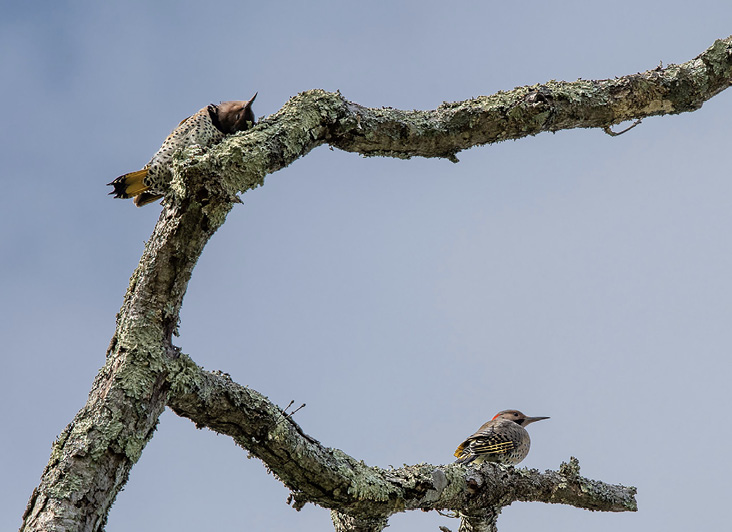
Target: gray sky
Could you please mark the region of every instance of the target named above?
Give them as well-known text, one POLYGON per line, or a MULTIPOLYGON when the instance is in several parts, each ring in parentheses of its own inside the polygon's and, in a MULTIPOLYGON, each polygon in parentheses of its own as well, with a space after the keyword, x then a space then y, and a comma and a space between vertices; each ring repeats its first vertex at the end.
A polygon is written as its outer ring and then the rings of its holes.
MULTIPOLYGON (((599 514, 568 507, 517 503, 505 509, 498 523, 501 530, 618 531, 722 529, 728 521, 731 465, 729 439, 732 267, 729 148, 732 91, 726 91, 692 114, 651 119, 616 139, 594 129, 562 132, 462 152, 459 165, 441 160, 368 159, 322 147, 267 179, 266 186, 247 194, 206 249, 189 286, 177 344, 205 368, 223 370, 282 405, 308 403, 295 417, 312 436, 374 466, 450 462, 456 445, 500 409, 513 408, 552 419, 529 427, 534 445, 523 465, 544 470, 577 456, 587 477, 638 486, 638 514, 599 514)), ((142 209, 107 196, 106 182, 144 165, 176 123, 211 102, 257 96, 256 116, 272 114, 292 95, 311 88, 337 90, 362 105, 420 109, 547 80, 610 78, 690 59, 732 32, 732 2, 462 2, 257 2, 130 2, 38 2, 4 7, 0 25, 4 112, 0 143, 2 157, 0 319, 4 371, 0 379, 4 431, 0 443, 0 530, 14 530, 49 457, 51 443, 84 403, 107 346, 127 284, 161 208, 157 204, 142 209)), ((331 529, 328 511, 309 505, 299 513, 286 506, 287 489, 230 441, 167 412, 110 513, 107 531, 251 529, 319 531, 331 529)), ((459 524, 432 513, 412 512, 391 519, 392 530, 421 531, 459 524)))

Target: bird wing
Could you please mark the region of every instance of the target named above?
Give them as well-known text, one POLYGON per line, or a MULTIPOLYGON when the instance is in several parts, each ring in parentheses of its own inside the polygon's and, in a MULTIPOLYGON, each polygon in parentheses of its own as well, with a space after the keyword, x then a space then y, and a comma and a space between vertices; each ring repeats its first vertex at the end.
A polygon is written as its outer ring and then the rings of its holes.
POLYGON ((470 451, 475 454, 504 454, 509 452, 516 448, 516 442, 508 439, 504 439, 497 434, 493 434, 489 437, 477 437, 471 441, 470 451))
POLYGON ((508 453, 517 447, 517 443, 507 435, 496 432, 491 428, 480 430, 464 441, 457 449, 453 455, 459 458, 469 455, 478 455, 493 454, 495 455, 508 453))

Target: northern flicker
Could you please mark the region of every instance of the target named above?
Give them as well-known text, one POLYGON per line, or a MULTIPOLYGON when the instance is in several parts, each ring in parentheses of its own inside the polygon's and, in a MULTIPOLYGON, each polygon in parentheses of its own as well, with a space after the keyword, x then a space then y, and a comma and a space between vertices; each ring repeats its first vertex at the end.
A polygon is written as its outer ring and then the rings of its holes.
POLYGON ((171 132, 157 152, 143 169, 120 176, 108 184, 114 187, 111 193, 117 198, 134 198, 134 203, 139 207, 155 201, 164 195, 171 178, 170 166, 173 155, 179 150, 195 144, 206 147, 211 146, 223 140, 224 136, 248 129, 255 123, 255 117, 251 108, 257 93, 248 101, 226 101, 217 105, 211 104, 184 120, 171 132))
POLYGON ((547 419, 549 417, 529 417, 516 410, 504 410, 495 415, 492 419, 481 426, 475 433, 460 444, 454 454, 457 458, 456 462, 463 464, 472 463, 495 462, 507 465, 515 465, 519 463, 527 456, 530 446, 530 438, 525 426, 536 421, 547 419))

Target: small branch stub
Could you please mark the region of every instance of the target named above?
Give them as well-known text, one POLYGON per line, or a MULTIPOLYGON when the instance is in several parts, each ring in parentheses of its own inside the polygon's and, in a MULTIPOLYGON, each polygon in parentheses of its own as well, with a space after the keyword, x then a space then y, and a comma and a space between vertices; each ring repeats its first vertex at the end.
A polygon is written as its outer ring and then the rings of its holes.
POLYGON ((638 125, 642 122, 642 119, 638 119, 632 124, 628 127, 618 132, 613 132, 609 126, 605 126, 603 129, 605 133, 611 136, 618 136, 623 134, 629 131, 638 125))
POLYGON ((375 527, 374 515, 381 522, 394 513, 411 510, 449 510, 471 517, 473 528, 488 517, 498 515, 501 508, 515 501, 536 501, 566 504, 588 509, 614 512, 635 510, 635 489, 582 478, 579 473, 579 462, 573 457, 557 471, 540 472, 487 462, 477 466, 456 464, 440 465, 421 464, 393 469, 370 467, 338 450, 326 447, 310 436, 289 416, 259 393, 197 366, 184 354, 176 360, 180 364, 179 373, 185 380, 171 389, 169 405, 177 414, 189 418, 200 427, 205 427, 230 436, 252 454, 265 461, 269 469, 292 490, 291 504, 298 508, 309 502, 334 510, 341 527, 347 522, 375 527))

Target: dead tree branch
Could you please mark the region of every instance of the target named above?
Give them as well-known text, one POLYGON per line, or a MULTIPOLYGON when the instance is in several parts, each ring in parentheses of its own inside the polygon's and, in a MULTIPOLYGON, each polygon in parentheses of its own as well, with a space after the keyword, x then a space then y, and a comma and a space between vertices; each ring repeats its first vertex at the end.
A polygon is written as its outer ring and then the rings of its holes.
POLYGON ((110 507, 151 436, 166 403, 203 425, 226 433, 222 419, 204 418, 197 405, 214 400, 201 394, 218 391, 236 402, 218 414, 234 417, 236 408, 249 412, 257 430, 232 435, 240 444, 259 457, 292 489, 295 506, 311 501, 334 509, 334 523, 343 530, 376 530, 393 511, 417 508, 459 508, 467 515, 463 525, 485 530, 492 518, 479 509, 501 508, 511 500, 538 500, 612 511, 633 510, 632 490, 567 476, 569 471, 539 474, 519 469, 464 469, 454 466, 414 466, 391 471, 370 468, 339 451, 320 446, 288 420, 273 427, 274 411, 251 392, 232 392, 218 380, 198 374, 172 344, 183 299, 192 271, 207 241, 223 223, 239 194, 264 183, 265 176, 284 167, 323 143, 368 156, 455 158, 456 153, 475 146, 552 131, 582 127, 603 129, 627 120, 692 111, 729 86, 732 79, 732 37, 717 41, 693 61, 609 80, 546 83, 442 105, 431 112, 365 108, 336 94, 314 89, 293 97, 282 109, 249 131, 229 137, 208 152, 191 147, 176 158, 174 176, 161 216, 131 279, 103 367, 93 383, 87 402, 54 443, 50 460, 27 506, 21 531, 103 530, 110 507), (307 472, 317 472, 317 483, 311 485, 307 472))
POLYGON ((177 414, 189 418, 200 428, 205 427, 230 436, 239 445, 264 462, 272 473, 292 490, 291 503, 298 509, 310 502, 336 511, 335 522, 342 527, 354 520, 360 524, 342 530, 382 529, 389 515, 406 510, 450 510, 467 515, 482 514, 487 507, 493 509, 496 517, 502 508, 516 501, 535 501, 566 504, 586 509, 602 511, 636 511, 635 488, 609 484, 580 477, 578 460, 573 458, 558 470, 544 472, 487 464, 473 468, 454 464, 437 466, 424 464, 393 469, 370 467, 339 450, 326 447, 308 435, 288 416, 258 392, 235 383, 228 376, 204 371, 182 354, 177 362, 180 368, 171 378, 169 405, 177 414))

